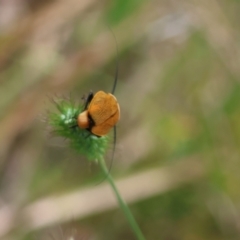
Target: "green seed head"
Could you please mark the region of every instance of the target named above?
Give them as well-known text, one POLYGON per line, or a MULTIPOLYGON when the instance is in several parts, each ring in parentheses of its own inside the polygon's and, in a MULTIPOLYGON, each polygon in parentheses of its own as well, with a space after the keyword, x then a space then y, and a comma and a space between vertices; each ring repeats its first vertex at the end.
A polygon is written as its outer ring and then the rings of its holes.
POLYGON ((90 132, 88 130, 79 128, 77 124, 77 118, 79 114, 83 111, 83 107, 77 106, 67 100, 59 100, 54 102, 58 111, 49 113, 49 123, 52 128, 54 133, 58 136, 64 137, 69 140, 69 146, 74 149, 81 154, 86 156, 90 160, 95 160, 101 158, 105 154, 109 141, 109 137, 106 136, 98 137, 94 135, 90 132))

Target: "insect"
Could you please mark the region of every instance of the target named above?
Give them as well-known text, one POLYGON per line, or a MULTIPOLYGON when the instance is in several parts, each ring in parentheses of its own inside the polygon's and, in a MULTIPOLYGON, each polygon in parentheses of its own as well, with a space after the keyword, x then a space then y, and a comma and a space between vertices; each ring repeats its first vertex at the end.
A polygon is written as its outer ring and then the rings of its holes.
MULTIPOLYGON (((111 93, 106 93, 102 91, 98 91, 98 92, 94 94, 90 92, 86 100, 85 104, 84 111, 78 115, 77 122, 79 128, 86 129, 93 134, 99 137, 106 135, 113 127, 114 131, 114 147, 116 142, 116 125, 120 118, 120 109, 119 105, 115 96, 113 95, 115 91, 118 78, 118 59, 116 59, 116 68, 114 82, 113 87, 111 93)), ((116 44, 117 52, 118 54, 118 49, 116 44)))
POLYGON ((85 106, 84 111, 78 115, 78 120, 77 118, 78 126, 81 128, 89 130, 93 134, 99 137, 106 135, 116 124, 119 120, 120 116, 120 109, 119 105, 115 96, 110 93, 106 93, 102 91, 98 91, 96 94, 90 93, 87 98, 85 106))

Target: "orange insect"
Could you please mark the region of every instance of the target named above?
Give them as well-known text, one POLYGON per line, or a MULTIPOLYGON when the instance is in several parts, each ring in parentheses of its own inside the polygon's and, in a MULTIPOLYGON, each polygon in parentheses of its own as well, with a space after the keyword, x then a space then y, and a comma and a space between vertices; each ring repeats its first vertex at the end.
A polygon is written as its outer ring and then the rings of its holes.
POLYGON ((106 93, 102 91, 98 91, 96 94, 90 93, 86 101, 85 110, 79 114, 77 121, 79 127, 88 130, 93 134, 100 137, 106 135, 116 124, 119 120, 120 116, 120 110, 119 105, 115 96, 110 93, 106 93))

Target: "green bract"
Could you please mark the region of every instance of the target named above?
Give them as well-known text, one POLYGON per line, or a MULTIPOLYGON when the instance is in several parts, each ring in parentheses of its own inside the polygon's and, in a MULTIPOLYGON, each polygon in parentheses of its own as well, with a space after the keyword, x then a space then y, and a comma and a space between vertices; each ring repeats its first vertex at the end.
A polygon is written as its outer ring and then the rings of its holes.
POLYGON ((65 100, 59 100, 54 102, 58 111, 59 112, 49 112, 49 123, 52 127, 55 134, 63 137, 69 140, 70 147, 71 147, 81 154, 85 155, 89 160, 96 160, 101 158, 105 153, 108 145, 109 139, 107 136, 98 137, 92 134, 88 131, 84 129, 80 129, 77 124, 77 118, 79 114, 83 111, 83 106, 75 106, 71 101, 65 100))

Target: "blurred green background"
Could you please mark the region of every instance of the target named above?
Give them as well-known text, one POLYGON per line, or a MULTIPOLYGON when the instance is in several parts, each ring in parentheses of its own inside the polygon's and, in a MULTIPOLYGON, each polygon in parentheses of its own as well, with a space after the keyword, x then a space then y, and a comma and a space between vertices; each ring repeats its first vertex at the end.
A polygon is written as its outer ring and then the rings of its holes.
MULTIPOLYGON (((110 189, 108 195, 101 193, 106 183, 98 184, 103 178, 96 163, 91 163, 67 147, 66 141, 53 136, 45 120, 48 111, 54 109, 52 98, 71 96, 77 103, 82 103, 81 97, 90 90, 111 92, 115 70, 115 59, 119 58, 119 80, 115 94, 121 106, 121 119, 117 126, 118 136, 114 162, 111 172, 138 222, 147 239, 164 240, 240 239, 240 215, 239 211, 240 195, 240 57, 240 5, 238 0, 165 1, 127 0, 106 1, 82 0, 0 0, 0 199, 0 239, 109 240, 135 239, 120 209, 112 203, 110 189), (84 204, 71 196, 75 193, 86 200, 84 204), (116 37, 119 55, 116 51, 116 43, 109 26, 116 37), (130 185, 134 187, 134 191, 128 191, 130 185), (92 196, 86 193, 92 191, 92 196)), ((111 146, 105 160, 109 166, 111 146)))

